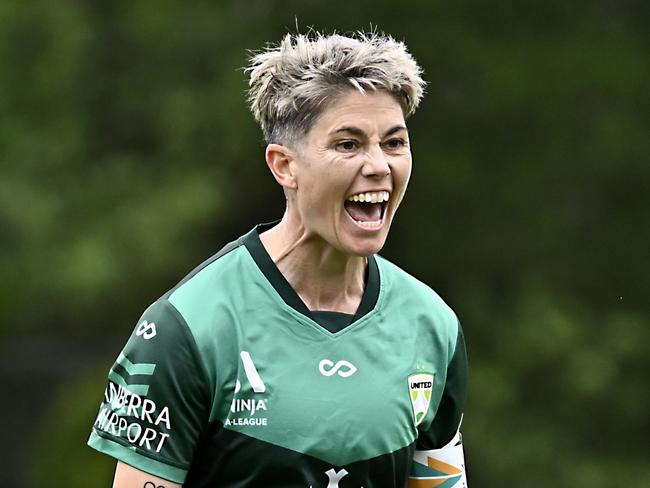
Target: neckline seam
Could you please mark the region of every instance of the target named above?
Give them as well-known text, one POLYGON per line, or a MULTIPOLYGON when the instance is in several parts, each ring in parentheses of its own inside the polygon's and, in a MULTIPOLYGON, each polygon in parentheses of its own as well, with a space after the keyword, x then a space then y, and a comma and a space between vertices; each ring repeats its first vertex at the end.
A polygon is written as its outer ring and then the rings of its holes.
POLYGON ((358 324, 363 323, 366 316, 372 315, 379 306, 380 298, 382 294, 382 281, 377 256, 373 255, 368 256, 367 282, 357 310, 352 315, 351 323, 339 331, 333 333, 328 330, 316 320, 312 312, 302 300, 279 270, 274 262, 264 247, 259 234, 262 229, 268 229, 277 224, 278 221, 257 225, 246 234, 240 237, 240 243, 245 247, 257 270, 261 274, 266 286, 272 288, 276 297, 284 308, 289 309, 293 316, 300 317, 302 322, 313 324, 328 335, 337 337, 358 324))

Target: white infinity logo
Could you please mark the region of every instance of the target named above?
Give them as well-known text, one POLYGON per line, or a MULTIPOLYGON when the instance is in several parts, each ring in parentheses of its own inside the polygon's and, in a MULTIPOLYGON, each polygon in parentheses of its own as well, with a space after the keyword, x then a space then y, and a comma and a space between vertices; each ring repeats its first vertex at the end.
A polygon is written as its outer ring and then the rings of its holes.
POLYGON ((149 323, 146 319, 138 325, 136 332, 136 336, 142 336, 146 341, 156 336, 157 333, 156 328, 156 324, 153 322, 149 323))
POLYGON ((345 378, 350 376, 357 372, 357 368, 352 364, 345 360, 338 361, 335 365, 330 359, 322 359, 319 364, 319 370, 322 375, 329 377, 335 374, 345 378), (342 370, 341 368, 347 368, 346 370, 342 370))

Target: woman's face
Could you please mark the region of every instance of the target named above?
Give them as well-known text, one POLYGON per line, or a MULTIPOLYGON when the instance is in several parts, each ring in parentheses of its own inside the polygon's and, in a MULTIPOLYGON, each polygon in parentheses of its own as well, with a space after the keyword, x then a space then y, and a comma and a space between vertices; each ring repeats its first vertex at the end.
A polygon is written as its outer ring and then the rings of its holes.
POLYGON ((366 256, 377 252, 383 247, 394 215, 404 195, 411 172, 411 155, 407 130, 400 105, 391 95, 381 90, 364 94, 350 90, 322 114, 298 146, 293 170, 297 187, 291 203, 298 212, 298 216, 308 235, 316 235, 338 250, 349 255, 366 256))

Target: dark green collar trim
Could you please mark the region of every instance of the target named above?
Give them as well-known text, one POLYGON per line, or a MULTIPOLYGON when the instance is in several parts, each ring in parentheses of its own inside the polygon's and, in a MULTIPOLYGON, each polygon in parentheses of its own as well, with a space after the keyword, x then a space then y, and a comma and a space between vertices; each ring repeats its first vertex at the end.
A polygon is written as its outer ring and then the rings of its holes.
MULTIPOLYGON (((279 270, 267 252, 258 235, 279 223, 277 221, 266 224, 260 224, 242 237, 242 241, 250 253, 259 268, 274 288, 286 303, 297 311, 314 321, 319 323, 279 270)), ((372 254, 368 259, 368 266, 366 272, 366 286, 358 309, 350 323, 360 319, 373 309, 376 305, 379 293, 379 269, 375 258, 372 254)))
POLYGON ((378 265, 374 256, 374 255, 368 256, 368 264, 366 272, 366 285, 362 299, 358 309, 352 321, 353 322, 360 319, 375 308, 379 295, 380 279, 378 265))
POLYGON ((332 333, 336 333, 342 330, 352 323, 353 315, 344 313, 329 311, 312 311, 311 312, 317 323, 332 333))
POLYGON ((299 312, 313 320, 313 318, 309 310, 279 270, 264 247, 259 237, 259 234, 273 227, 278 222, 271 222, 273 223, 261 224, 243 236, 243 242, 258 266, 267 279, 286 303, 299 312))

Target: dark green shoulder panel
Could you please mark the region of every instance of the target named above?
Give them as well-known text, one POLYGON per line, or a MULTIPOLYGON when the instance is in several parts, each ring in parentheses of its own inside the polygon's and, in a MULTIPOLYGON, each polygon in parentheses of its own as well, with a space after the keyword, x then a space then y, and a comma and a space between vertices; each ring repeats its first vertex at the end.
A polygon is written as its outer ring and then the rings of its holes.
POLYGON ((208 420, 211 391, 198 356, 196 345, 183 319, 167 300, 160 299, 148 308, 138 322, 126 345, 109 371, 108 382, 102 405, 94 425, 89 445, 140 469, 180 483, 191 463, 197 441, 208 420))

